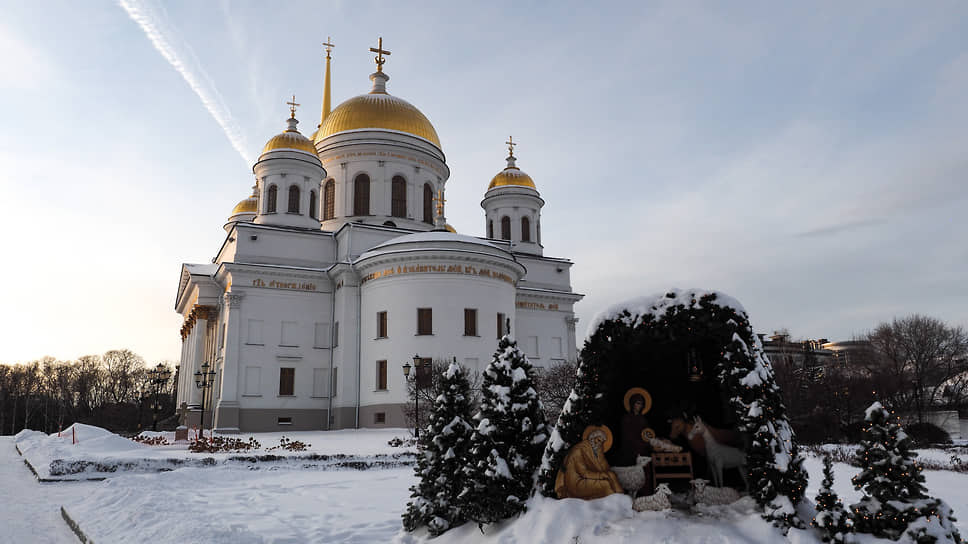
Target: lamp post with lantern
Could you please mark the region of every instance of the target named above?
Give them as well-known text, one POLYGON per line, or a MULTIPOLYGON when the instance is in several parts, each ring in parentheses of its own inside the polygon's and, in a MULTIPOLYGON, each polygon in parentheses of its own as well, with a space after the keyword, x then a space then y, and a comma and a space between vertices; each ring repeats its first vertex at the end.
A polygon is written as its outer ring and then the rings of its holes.
POLYGON ((206 392, 213 386, 216 373, 214 370, 208 370, 211 368, 209 362, 204 362, 201 366, 200 370, 194 373, 196 387, 202 390, 202 403, 200 421, 200 437, 204 437, 204 416, 206 401, 206 392))
POLYGON ((162 408, 159 397, 162 386, 167 383, 171 375, 171 370, 160 362, 157 366, 147 372, 150 384, 154 387, 154 400, 151 407, 153 414, 153 423, 152 430, 156 432, 157 428, 158 415, 162 408))
POLYGON ((424 364, 422 358, 417 353, 413 357, 413 366, 408 362, 403 365, 403 370, 405 378, 408 382, 411 368, 415 369, 414 381, 415 389, 414 400, 415 398, 415 421, 414 426, 415 438, 419 440, 419 429, 420 425, 419 414, 419 397, 421 381, 420 380, 421 369, 424 364))

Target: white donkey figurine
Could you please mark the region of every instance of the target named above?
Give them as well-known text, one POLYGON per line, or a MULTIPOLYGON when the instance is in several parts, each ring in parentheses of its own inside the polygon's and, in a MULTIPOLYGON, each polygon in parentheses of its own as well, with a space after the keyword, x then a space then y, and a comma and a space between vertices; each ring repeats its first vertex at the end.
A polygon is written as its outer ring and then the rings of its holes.
POLYGON ((747 490, 748 484, 746 473, 746 454, 737 448, 721 444, 717 441, 704 422, 697 416, 693 427, 687 436, 690 440, 697 434, 701 433, 704 441, 707 461, 715 487, 722 487, 723 477, 723 470, 727 468, 737 468, 747 490))

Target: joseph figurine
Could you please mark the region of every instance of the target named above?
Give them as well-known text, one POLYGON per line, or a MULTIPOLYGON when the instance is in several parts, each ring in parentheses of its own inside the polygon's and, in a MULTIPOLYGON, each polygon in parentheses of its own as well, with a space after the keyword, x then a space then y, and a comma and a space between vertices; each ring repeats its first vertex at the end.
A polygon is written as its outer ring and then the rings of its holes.
POLYGON ((571 498, 594 499, 605 497, 611 494, 624 492, 616 475, 612 472, 604 454, 611 442, 607 427, 592 427, 590 432, 586 429, 586 438, 571 448, 557 476, 555 490, 559 498, 571 498))

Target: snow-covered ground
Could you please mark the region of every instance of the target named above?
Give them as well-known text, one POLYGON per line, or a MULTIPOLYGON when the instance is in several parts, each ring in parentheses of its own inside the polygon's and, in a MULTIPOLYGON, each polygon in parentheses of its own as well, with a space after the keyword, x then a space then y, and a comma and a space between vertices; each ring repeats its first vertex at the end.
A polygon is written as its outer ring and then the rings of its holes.
MULTIPOLYGON (((386 445, 391 438, 408 436, 403 429, 301 433, 285 433, 288 438, 313 444, 309 452, 291 453, 286 461, 240 463, 224 461, 232 454, 192 454, 182 445, 146 447, 96 428, 78 426, 79 444, 71 445, 71 439, 26 431, 17 436, 17 444, 35 466, 58 459, 98 461, 118 468, 117 472, 92 474, 108 478, 102 481, 40 483, 32 476, 15 449, 11 436, 0 439, 0 542, 78 542, 58 515, 62 505, 88 537, 99 544, 132 542, 265 543, 329 542, 399 542, 409 544, 429 541, 425 532, 402 533, 400 519, 415 480, 411 468, 344 469, 305 459, 306 454, 321 456, 343 454, 360 460, 413 450, 386 445), (212 463, 185 466, 154 473, 155 461, 167 459, 215 459, 212 463)), ((618 495, 597 501, 533 499, 528 512, 516 520, 485 528, 485 534, 472 524, 459 527, 432 541, 442 543, 605 543, 649 541, 675 543, 783 542, 780 532, 763 521, 748 498, 728 507, 712 507, 699 512, 633 512, 629 498, 618 495)), ((945 471, 925 471, 929 492, 948 501, 961 519, 959 529, 968 534, 968 474, 945 471)), ((845 464, 835 464, 836 489, 847 504, 861 497, 849 484, 857 469, 845 464)), ((807 497, 812 499, 820 485, 821 461, 811 456, 805 464, 811 476, 807 497)), ((797 543, 820 543, 813 531, 793 530, 787 540, 797 543)), ((254 435, 263 447, 256 455, 279 443, 281 433, 254 435)), ((942 458, 944 451, 926 452, 928 458, 942 458)))

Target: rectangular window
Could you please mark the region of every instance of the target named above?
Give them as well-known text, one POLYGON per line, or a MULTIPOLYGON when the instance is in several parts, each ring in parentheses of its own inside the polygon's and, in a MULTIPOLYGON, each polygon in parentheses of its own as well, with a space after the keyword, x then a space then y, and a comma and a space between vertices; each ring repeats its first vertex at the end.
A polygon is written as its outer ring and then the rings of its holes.
POLYGON ((479 367, 479 359, 475 357, 473 358, 465 358, 463 364, 466 370, 472 375, 478 375, 481 373, 481 369, 479 367))
POLYGON ((313 368, 313 397, 327 397, 329 390, 329 386, 328 379, 329 373, 328 369, 322 368, 313 368))
POLYGON ((292 321, 283 321, 281 327, 280 344, 281 346, 296 347, 298 346, 298 340, 297 336, 298 328, 298 322, 292 321))
POLYGON ((497 337, 498 339, 502 338, 505 334, 505 325, 506 323, 505 314, 501 313, 497 313, 497 324, 496 328, 497 332, 497 337))
POLYGON ((314 348, 326 348, 330 347, 330 335, 331 325, 328 323, 322 323, 316 322, 314 329, 314 348))
POLYGON ((477 336, 477 309, 464 308, 464 336, 477 336))
POLYGON ((262 320, 252 319, 248 319, 247 324, 247 331, 246 344, 263 345, 263 326, 264 322, 262 320))
POLYGON ((255 366, 247 366, 245 369, 244 395, 251 396, 257 396, 261 395, 261 367, 255 366))
POLYGON ((552 337, 552 352, 555 356, 559 357, 563 357, 563 346, 561 337, 552 337))
POLYGON ((335 397, 337 396, 339 386, 338 375, 338 367, 333 367, 332 372, 332 396, 335 397))
POLYGON ((340 332, 339 322, 338 321, 334 323, 333 334, 333 346, 334 348, 339 346, 340 332))
POLYGON ((376 362, 376 389, 381 391, 383 390, 387 390, 387 360, 381 360, 376 362))
POLYGON ((377 412, 375 413, 374 414, 374 424, 385 424, 386 422, 386 413, 384 412, 377 412))
POLYGON ((388 338, 388 330, 387 311, 381 311, 377 313, 377 338, 388 338))
POLYGON ((528 357, 537 358, 539 357, 538 342, 538 336, 528 336, 525 343, 525 352, 528 357))
POLYGON ((432 308, 417 308, 417 335, 433 335, 432 318, 432 308))
POLYGON ((294 368, 280 368, 279 392, 279 396, 294 396, 294 368))
POLYGON ((292 418, 290 417, 278 417, 277 420, 277 424, 280 425, 291 425, 292 423, 292 418))

